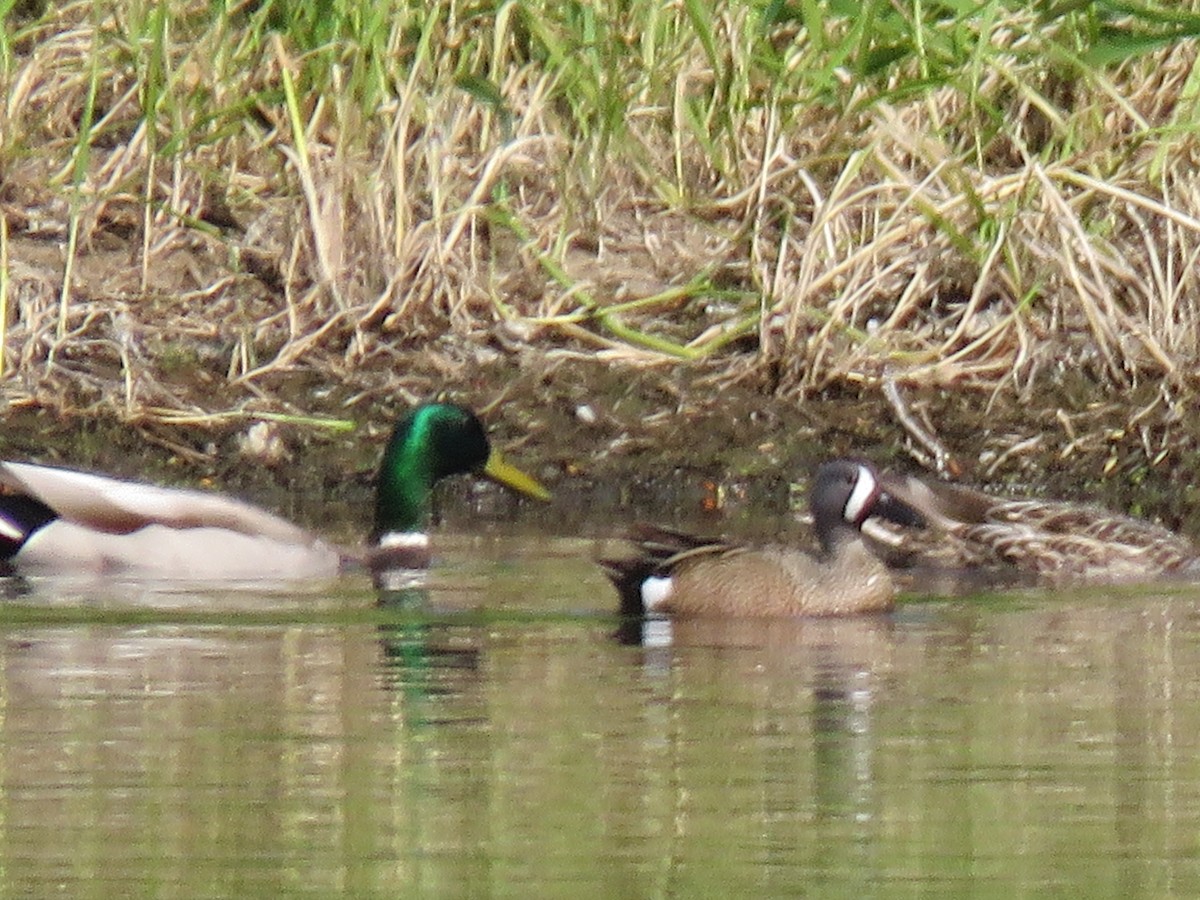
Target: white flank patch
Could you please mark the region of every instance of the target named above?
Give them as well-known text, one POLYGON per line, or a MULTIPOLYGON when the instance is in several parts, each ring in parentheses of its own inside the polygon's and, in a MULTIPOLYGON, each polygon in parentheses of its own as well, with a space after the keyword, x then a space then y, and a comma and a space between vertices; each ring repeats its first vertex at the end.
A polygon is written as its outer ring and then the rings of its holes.
POLYGON ((641 594, 644 610, 651 611, 663 605, 669 598, 673 591, 673 580, 669 577, 650 576, 641 583, 641 594))
POLYGON ((18 544, 25 539, 25 532, 17 523, 0 514, 0 534, 18 544))
POLYGON ((417 532, 388 532, 380 536, 377 546, 381 549, 410 548, 417 548, 421 549, 429 547, 430 540, 428 534, 417 532))
POLYGON ((874 500, 877 489, 876 479, 868 468, 860 465, 858 469, 858 477, 853 490, 845 505, 843 514, 846 521, 853 524, 859 522, 863 517, 870 503, 874 500))

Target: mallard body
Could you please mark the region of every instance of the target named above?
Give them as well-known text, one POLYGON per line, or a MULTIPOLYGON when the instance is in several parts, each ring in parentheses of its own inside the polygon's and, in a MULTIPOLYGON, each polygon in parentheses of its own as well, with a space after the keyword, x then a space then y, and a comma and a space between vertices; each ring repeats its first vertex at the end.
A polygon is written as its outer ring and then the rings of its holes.
POLYGON ((62 572, 151 574, 165 573, 182 580, 330 577, 354 557, 285 519, 230 497, 193 490, 168 488, 67 469, 26 463, 0 462, 0 484, 13 493, 0 495, 0 548, 9 566, 28 575, 62 572))
POLYGON ((654 526, 638 526, 630 536, 638 552, 631 558, 601 560, 601 564, 619 592, 623 615, 650 613, 678 616, 749 616, 844 615, 888 610, 894 604, 895 586, 887 568, 865 545, 858 530, 868 515, 892 515, 892 509, 882 500, 874 468, 862 462, 840 460, 822 465, 815 475, 810 500, 815 530, 824 553, 820 559, 794 548, 778 546, 751 548, 705 540, 654 526))
POLYGON ((884 493, 914 510, 924 521, 924 528, 914 529, 871 523, 867 533, 879 543, 880 552, 896 564, 994 572, 1000 582, 1051 585, 1076 584, 1115 584, 1169 578, 1192 578, 1200 576, 1200 549, 1188 539, 1157 524, 1112 512, 1097 505, 1048 500, 1003 498, 948 483, 890 474, 881 479, 884 493))
POLYGON ((402 567, 416 568, 428 562, 428 538, 422 531, 433 483, 450 474, 472 471, 542 500, 549 495, 538 483, 503 461, 488 443, 481 424, 469 410, 449 404, 425 404, 398 422, 383 458, 376 486, 375 524, 365 549, 351 551, 335 546, 310 531, 251 504, 216 493, 160 486, 63 468, 19 462, 0 462, 0 561, 8 570, 26 574, 87 573, 128 575, 191 581, 288 581, 333 577, 346 567, 365 564, 377 573, 402 567))

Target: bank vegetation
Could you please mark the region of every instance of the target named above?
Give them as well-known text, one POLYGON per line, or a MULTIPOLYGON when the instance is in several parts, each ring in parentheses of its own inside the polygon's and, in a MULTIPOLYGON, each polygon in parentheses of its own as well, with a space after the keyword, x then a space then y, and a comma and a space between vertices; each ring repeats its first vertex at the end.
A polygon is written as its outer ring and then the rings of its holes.
POLYGON ((394 2, 24 2, 7 3, 0 55, 0 295, 5 395, 10 405, 173 425, 275 417, 337 425, 373 403, 402 404, 434 391, 458 392, 499 359, 509 372, 561 366, 694 377, 711 393, 739 384, 778 404, 842 396, 877 397, 917 453, 937 458, 939 423, 922 407, 1039 410, 1063 447, 1089 445, 1103 458, 1117 428, 1147 468, 1196 443, 1190 426, 1200 377, 1199 1, 1087 2, 816 0, 428 3, 394 2))

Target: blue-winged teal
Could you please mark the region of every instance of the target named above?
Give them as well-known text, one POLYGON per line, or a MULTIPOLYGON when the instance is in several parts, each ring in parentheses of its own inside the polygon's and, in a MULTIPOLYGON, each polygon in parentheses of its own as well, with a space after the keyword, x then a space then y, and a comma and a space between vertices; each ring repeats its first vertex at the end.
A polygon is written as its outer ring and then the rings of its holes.
POLYGON ((887 569, 864 545, 859 529, 866 517, 899 515, 900 524, 914 521, 908 508, 894 509, 888 499, 881 496, 874 468, 860 461, 838 460, 821 465, 814 476, 810 500, 816 534, 825 555, 820 559, 787 547, 748 548, 709 541, 653 526, 637 526, 630 537, 639 552, 630 558, 599 561, 618 590, 623 614, 665 613, 677 616, 750 616, 839 615, 888 610, 894 603, 895 587, 887 569))
MULTIPOLYGON (((0 468, 0 556, 0 563, 20 573, 130 572, 153 577, 180 580, 300 579, 333 575, 358 556, 344 552, 290 522, 244 502, 218 494, 162 487, 50 466, 5 461, 0 468)), ((376 571, 428 564, 428 538, 423 532, 432 485, 444 476, 471 471, 532 497, 548 499, 548 492, 536 481, 510 465, 490 446, 481 423, 470 410, 451 404, 425 404, 399 421, 385 450, 377 482, 374 526, 364 559, 376 571)))
POLYGON ((865 530, 880 554, 895 563, 940 569, 960 569, 995 573, 1000 582, 1056 585, 1076 583, 1123 583, 1174 577, 1200 577, 1200 553, 1191 541, 1159 525, 1115 513, 1098 506, 1046 500, 1001 498, 960 486, 911 476, 886 474, 880 481, 886 495, 918 512, 925 527, 898 529, 884 523, 870 523, 865 530))

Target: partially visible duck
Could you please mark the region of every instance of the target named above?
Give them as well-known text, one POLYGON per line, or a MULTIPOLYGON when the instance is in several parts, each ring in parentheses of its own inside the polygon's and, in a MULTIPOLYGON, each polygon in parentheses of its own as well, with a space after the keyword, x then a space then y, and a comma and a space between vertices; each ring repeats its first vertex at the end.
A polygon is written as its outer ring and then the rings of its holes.
POLYGON ((1022 583, 1047 585, 1128 583, 1166 578, 1200 577, 1200 548, 1184 537, 1157 524, 1115 513, 1096 505, 1051 500, 1002 498, 953 484, 906 475, 885 474, 880 481, 887 496, 918 513, 924 527, 898 529, 883 523, 870 523, 866 530, 880 553, 895 564, 989 574, 1000 584, 1022 583))
POLYGON ((757 549, 706 540, 655 526, 636 526, 630 537, 639 552, 630 558, 599 561, 619 592, 623 616, 662 613, 674 616, 823 616, 885 611, 893 606, 896 589, 887 568, 864 544, 859 530, 868 516, 898 517, 901 524, 914 524, 910 509, 895 506, 881 493, 875 468, 862 461, 837 460, 824 463, 815 472, 810 497, 815 532, 823 552, 822 559, 789 547, 771 546, 757 549))
POLYGON ((243 501, 216 493, 165 487, 57 467, 18 462, 0 462, 0 566, 20 574, 125 573, 159 579, 191 581, 288 581, 335 576, 345 567, 365 563, 375 571, 426 566, 429 559, 429 538, 423 531, 433 484, 455 473, 475 473, 542 501, 550 496, 538 482, 506 462, 491 448, 479 419, 463 406, 428 402, 399 420, 385 451, 377 479, 374 524, 365 553, 345 551, 289 521, 243 501))

